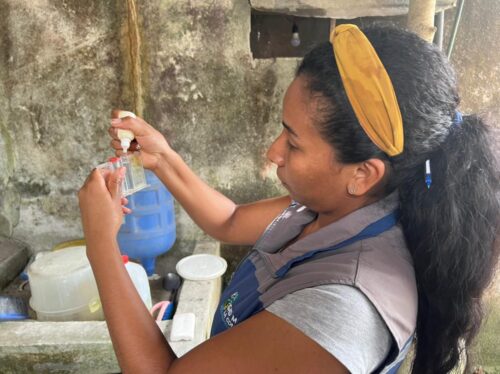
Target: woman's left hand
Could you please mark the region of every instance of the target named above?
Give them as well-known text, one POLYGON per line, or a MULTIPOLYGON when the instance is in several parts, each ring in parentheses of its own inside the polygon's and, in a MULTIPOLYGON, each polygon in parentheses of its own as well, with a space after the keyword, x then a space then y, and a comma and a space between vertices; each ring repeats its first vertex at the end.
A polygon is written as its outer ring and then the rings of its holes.
POLYGON ((127 214, 131 211, 124 206, 128 201, 121 197, 121 186, 125 172, 125 168, 121 168, 113 172, 95 169, 88 177, 78 194, 82 222, 84 233, 87 243, 97 240, 115 239, 123 220, 123 213, 127 214))

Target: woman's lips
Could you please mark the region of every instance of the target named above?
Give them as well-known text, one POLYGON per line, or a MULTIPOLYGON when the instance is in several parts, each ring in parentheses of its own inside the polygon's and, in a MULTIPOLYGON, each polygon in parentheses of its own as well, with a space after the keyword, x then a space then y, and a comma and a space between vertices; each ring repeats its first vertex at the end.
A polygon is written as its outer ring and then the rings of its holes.
POLYGON ((288 186, 285 181, 281 178, 279 174, 277 174, 278 178, 284 187, 288 189, 288 186))

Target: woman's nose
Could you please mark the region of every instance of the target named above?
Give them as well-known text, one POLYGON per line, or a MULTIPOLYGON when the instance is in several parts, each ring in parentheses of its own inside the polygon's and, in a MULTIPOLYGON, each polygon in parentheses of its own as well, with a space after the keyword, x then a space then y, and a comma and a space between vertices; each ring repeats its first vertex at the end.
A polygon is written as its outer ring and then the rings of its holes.
POLYGON ((267 157, 269 161, 270 161, 279 167, 284 165, 284 148, 281 140, 282 136, 281 135, 272 143, 267 152, 267 157))

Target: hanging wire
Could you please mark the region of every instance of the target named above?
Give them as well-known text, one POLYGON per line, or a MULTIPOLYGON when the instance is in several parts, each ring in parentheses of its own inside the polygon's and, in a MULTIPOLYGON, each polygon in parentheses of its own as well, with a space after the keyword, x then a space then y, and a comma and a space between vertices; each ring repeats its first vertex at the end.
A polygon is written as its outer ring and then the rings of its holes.
POLYGON ((450 59, 454 46, 457 33, 459 24, 461 19, 463 9, 465 2, 465 0, 458 0, 460 1, 456 15, 452 33, 448 47, 447 54, 448 59, 450 59))

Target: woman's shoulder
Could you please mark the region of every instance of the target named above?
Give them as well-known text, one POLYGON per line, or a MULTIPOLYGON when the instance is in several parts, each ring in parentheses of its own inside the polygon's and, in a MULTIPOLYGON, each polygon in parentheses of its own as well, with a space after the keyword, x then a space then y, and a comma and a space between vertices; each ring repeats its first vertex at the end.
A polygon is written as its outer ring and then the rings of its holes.
POLYGON ((392 342, 391 334, 382 318, 370 300, 359 290, 352 286, 336 284, 327 284, 296 291, 273 303, 267 307, 268 311, 285 320, 317 343, 334 356, 352 372, 371 372, 383 362, 390 350, 392 342))

